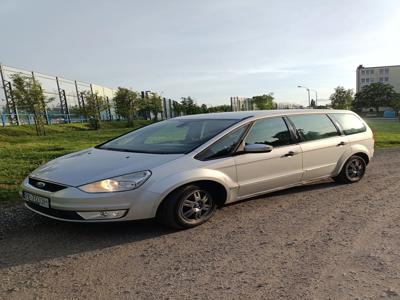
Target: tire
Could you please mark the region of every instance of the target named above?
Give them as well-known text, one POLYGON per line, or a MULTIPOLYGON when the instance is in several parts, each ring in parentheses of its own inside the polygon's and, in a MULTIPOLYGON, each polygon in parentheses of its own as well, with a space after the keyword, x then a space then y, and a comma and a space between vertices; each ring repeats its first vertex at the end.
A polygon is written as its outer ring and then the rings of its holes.
POLYGON ((366 164, 365 160, 361 157, 357 155, 352 155, 346 162, 342 168, 341 172, 336 176, 331 178, 335 181, 341 183, 354 183, 360 181, 363 177, 365 173, 366 168, 366 164))
POLYGON ((212 194, 204 187, 194 184, 182 187, 176 190, 166 197, 158 209, 156 219, 161 224, 176 229, 183 229, 195 227, 207 221, 215 212, 217 207, 215 199, 212 194))

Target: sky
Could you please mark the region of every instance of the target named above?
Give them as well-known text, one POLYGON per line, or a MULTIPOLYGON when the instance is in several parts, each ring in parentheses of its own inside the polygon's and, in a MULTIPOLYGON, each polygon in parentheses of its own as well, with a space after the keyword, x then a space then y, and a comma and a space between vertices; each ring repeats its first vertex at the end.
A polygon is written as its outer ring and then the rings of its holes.
POLYGON ((243 96, 248 97, 272 92, 277 102, 307 104, 307 91, 296 87, 302 85, 317 90, 319 99, 327 99, 337 85, 355 89, 355 71, 358 65, 371 66, 400 64, 400 0, 333 0, 272 1, 262 0, 177 0, 115 1, 89 0, 83 1, 1 0, 0 5, 0 62, 6 65, 98 84, 113 88, 121 86, 139 90, 151 90, 173 99, 190 96, 199 102, 211 105, 230 104, 229 96, 243 96))

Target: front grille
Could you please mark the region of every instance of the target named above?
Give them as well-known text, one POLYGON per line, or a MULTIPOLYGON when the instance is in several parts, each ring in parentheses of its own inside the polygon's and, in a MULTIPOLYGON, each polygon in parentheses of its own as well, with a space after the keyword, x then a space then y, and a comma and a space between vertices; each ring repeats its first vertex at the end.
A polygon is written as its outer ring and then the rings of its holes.
POLYGON ((84 220, 80 215, 75 212, 71 211, 67 211, 54 209, 50 208, 46 208, 30 202, 25 202, 27 206, 31 208, 36 211, 40 212, 47 215, 62 219, 69 220, 84 220))
POLYGON ((32 178, 29 178, 29 184, 39 189, 51 192, 56 192, 61 190, 67 188, 67 186, 62 185, 45 181, 32 178))

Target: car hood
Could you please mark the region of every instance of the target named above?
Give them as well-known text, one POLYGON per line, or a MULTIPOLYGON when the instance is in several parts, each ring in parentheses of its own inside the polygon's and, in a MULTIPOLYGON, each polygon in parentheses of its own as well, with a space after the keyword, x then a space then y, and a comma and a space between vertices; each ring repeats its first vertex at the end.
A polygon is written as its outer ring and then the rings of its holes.
POLYGON ((63 156, 49 162, 32 172, 30 176, 40 179, 73 186, 80 186, 80 185, 137 171, 148 170, 183 156, 183 154, 157 154, 137 153, 114 151, 93 148, 63 156))

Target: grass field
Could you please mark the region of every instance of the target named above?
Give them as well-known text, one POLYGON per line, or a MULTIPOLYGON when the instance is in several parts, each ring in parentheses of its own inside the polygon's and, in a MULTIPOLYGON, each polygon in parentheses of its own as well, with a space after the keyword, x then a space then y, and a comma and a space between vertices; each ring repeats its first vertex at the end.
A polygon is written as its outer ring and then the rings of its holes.
POLYGON ((19 198, 18 193, 19 186, 22 180, 34 169, 40 165, 50 160, 63 155, 93 146, 113 137, 117 136, 140 126, 146 125, 150 121, 137 121, 132 128, 127 128, 126 123, 122 122, 104 123, 100 131, 88 130, 85 124, 76 124, 54 125, 46 127, 47 135, 43 137, 36 137, 33 126, 25 126, 0 128, 0 202, 9 201, 14 201, 19 198))
MULTIPOLYGON (((31 171, 40 165, 50 160, 62 155, 90 147, 111 138, 131 130, 137 127, 148 124, 148 121, 137 121, 132 128, 127 128, 125 122, 104 123, 102 129, 98 131, 88 130, 84 124, 51 125, 46 128, 48 135, 43 137, 36 137, 33 126, 25 126, 0 128, 0 202, 12 202, 19 199, 18 192, 19 186, 24 177, 28 175, 31 171)), ((376 144, 377 148, 385 148, 389 147, 400 146, 400 122, 370 119, 366 121, 371 126, 375 133, 376 144)))
POLYGON ((378 120, 370 119, 365 119, 371 128, 374 132, 376 145, 377 148, 384 148, 393 147, 397 146, 400 147, 400 122, 391 120, 376 119, 378 120))

